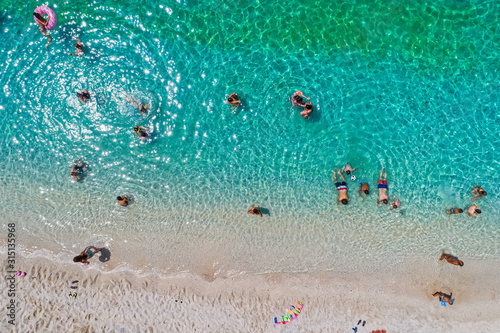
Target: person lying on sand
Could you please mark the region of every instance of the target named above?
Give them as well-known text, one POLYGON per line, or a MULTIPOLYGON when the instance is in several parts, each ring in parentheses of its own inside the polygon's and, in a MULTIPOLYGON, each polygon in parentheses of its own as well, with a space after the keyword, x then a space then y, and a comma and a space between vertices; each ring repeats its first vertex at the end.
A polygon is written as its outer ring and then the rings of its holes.
POLYGON ((443 250, 441 258, 438 260, 443 261, 441 260, 446 259, 448 263, 455 265, 458 265, 462 267, 464 264, 463 262, 456 257, 450 254, 445 254, 443 250))
POLYGON ((451 305, 453 305, 454 301, 454 299, 452 299, 452 293, 449 294, 451 295, 448 295, 440 291, 438 292, 437 292, 432 295, 433 297, 438 296, 440 301, 444 301, 443 300, 451 305))
POLYGON ((72 260, 75 262, 79 262, 83 265, 88 265, 89 263, 88 259, 92 258, 96 253, 100 252, 102 248, 97 248, 93 246, 88 246, 77 256, 72 260))
POLYGON ((254 207, 254 206, 252 203, 251 209, 246 213, 251 214, 259 215, 261 217, 263 216, 260 210, 260 206, 254 207))

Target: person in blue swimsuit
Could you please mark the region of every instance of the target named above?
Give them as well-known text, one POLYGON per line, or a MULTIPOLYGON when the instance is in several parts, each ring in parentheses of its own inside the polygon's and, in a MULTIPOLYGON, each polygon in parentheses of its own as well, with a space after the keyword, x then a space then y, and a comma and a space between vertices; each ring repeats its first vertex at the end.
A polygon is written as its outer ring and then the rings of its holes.
POLYGON ((448 294, 450 295, 441 292, 440 290, 439 292, 437 292, 432 295, 433 297, 438 296, 440 301, 444 301, 448 303, 450 304, 448 305, 453 305, 454 301, 454 299, 452 299, 452 293, 448 294))
POLYGON ((448 215, 457 214, 463 213, 463 209, 457 208, 450 208, 452 209, 447 209, 447 211, 448 215))
POLYGON ((379 197, 377 201, 377 204, 379 207, 381 202, 387 206, 389 198, 387 192, 388 187, 387 178, 387 173, 386 171, 384 176, 384 167, 382 166, 379 177, 378 183, 378 187, 379 197))
POLYGON ((92 258, 96 253, 100 252, 102 248, 97 248, 93 246, 88 246, 77 256, 72 260, 75 262, 79 262, 83 265, 88 265, 89 263, 88 259, 92 258))
POLYGON ((456 257, 452 255, 444 253, 444 251, 443 250, 441 258, 438 260, 443 261, 441 260, 446 259, 448 263, 455 265, 458 265, 462 267, 464 264, 463 262, 456 257))

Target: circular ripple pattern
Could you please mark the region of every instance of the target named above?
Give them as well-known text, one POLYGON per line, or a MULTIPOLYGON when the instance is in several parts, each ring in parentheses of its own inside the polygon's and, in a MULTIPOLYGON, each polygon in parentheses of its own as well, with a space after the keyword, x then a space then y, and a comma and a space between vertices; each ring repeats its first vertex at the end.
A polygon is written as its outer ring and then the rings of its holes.
POLYGON ((331 2, 254 2, 180 1, 138 3, 132 2, 95 1, 81 8, 67 1, 50 4, 59 17, 49 49, 29 14, 38 4, 30 0, 21 7, 2 0, 0 47, 2 57, 0 106, 1 116, 0 187, 2 222, 18 221, 21 242, 27 251, 67 249, 67 256, 90 243, 109 246, 114 256, 110 268, 130 265, 143 271, 163 266, 172 271, 192 271, 209 276, 247 272, 372 269, 386 266, 412 254, 432 257, 445 248, 462 257, 497 258, 500 253, 499 210, 498 200, 500 148, 498 45, 498 3, 441 1, 422 4, 377 1, 331 2), (356 182, 348 180, 351 204, 338 207, 330 170, 341 167, 347 161, 359 169, 356 182), (381 164, 389 170, 389 193, 402 199, 402 208, 394 213, 376 206, 376 182, 381 164), (484 212, 479 219, 444 214, 446 207, 469 205, 472 183, 482 184, 489 194, 478 203, 484 212), (303 120, 288 98, 298 88, 311 98, 316 109, 310 119, 303 120), (91 168, 83 182, 75 184, 68 172, 76 158, 84 158, 91 168), (235 90, 244 104, 233 114, 224 100, 235 90), (131 129, 136 125, 149 128, 152 140, 140 143, 131 129), (262 219, 245 214, 251 204, 260 204, 270 213, 262 219), (358 196, 358 180, 367 180, 373 190, 365 202, 358 196), (145 117, 126 100, 130 95, 150 105, 145 117), (114 197, 124 194, 132 195, 135 203, 126 209, 117 206, 114 197), (71 57, 75 36, 84 42, 85 57, 71 57), (75 93, 82 89, 90 90, 92 98, 86 105, 80 103, 75 93))

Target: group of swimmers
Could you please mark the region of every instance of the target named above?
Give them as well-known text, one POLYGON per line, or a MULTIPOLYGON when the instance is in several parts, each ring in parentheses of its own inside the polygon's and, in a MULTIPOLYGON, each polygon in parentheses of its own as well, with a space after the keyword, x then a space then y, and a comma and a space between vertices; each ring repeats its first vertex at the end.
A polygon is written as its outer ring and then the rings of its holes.
MULTIPOLYGON (((350 175, 355 171, 357 171, 357 167, 353 169, 351 165, 348 162, 344 167, 336 172, 335 170, 332 170, 334 183, 339 195, 338 196, 337 204, 341 203, 346 206, 349 202, 349 197, 347 193, 348 189, 346 181, 343 175, 344 171, 348 177, 350 175), (342 181, 337 181, 337 173, 342 181)), ((377 205, 380 206, 383 204, 386 205, 389 203, 389 197, 387 191, 388 190, 387 173, 382 165, 379 177, 377 187, 378 185, 378 192, 379 196, 377 201, 377 205)), ((365 195, 369 195, 370 191, 368 183, 364 181, 360 181, 360 188, 358 192, 361 197, 363 197, 363 192, 365 195)), ((390 204, 391 210, 399 208, 401 204, 401 201, 397 197, 393 195, 394 199, 390 204)))
MULTIPOLYGON (((295 106, 301 107, 304 109, 300 113, 304 119, 309 117, 313 111, 313 106, 310 98, 306 97, 301 91, 296 91, 290 98, 291 103, 295 106), (307 99, 307 102, 304 101, 304 98, 307 99)), ((234 114, 234 108, 242 106, 237 93, 233 93, 227 98, 227 102, 230 104, 232 113, 234 114)))
MULTIPOLYGON (((472 194, 472 198, 473 204, 468 207, 467 210, 469 216, 475 217, 479 217, 482 212, 474 202, 485 197, 487 193, 481 186, 474 184, 473 183, 474 188, 469 192, 472 194)), ((449 215, 463 213, 463 209, 454 207, 456 208, 452 208, 446 210, 449 215)))

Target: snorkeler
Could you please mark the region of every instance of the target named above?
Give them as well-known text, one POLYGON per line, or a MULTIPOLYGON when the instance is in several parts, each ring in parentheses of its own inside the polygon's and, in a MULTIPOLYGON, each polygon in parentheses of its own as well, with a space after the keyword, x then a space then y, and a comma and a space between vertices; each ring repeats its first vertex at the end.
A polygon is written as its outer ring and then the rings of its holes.
POLYGON ((359 185, 360 185, 360 190, 358 192, 361 197, 363 197, 362 194, 363 191, 367 196, 369 193, 369 187, 367 182, 361 181, 359 185))
POLYGON ((377 205, 380 206, 380 202, 382 202, 387 205, 389 197, 388 198, 387 191, 388 186, 387 181, 387 171, 385 174, 385 181, 383 171, 384 171, 384 167, 382 166, 379 177, 378 184, 379 197, 377 201, 377 205))
POLYGON ((451 209, 447 209, 447 213, 448 215, 457 214, 463 213, 463 209, 457 208, 449 208, 451 209))
POLYGON ((140 113, 143 114, 147 113, 147 110, 148 104, 143 104, 138 100, 131 96, 128 97, 130 97, 130 101, 129 99, 126 100, 136 108, 139 109, 140 113))
POLYGON ((455 265, 458 265, 462 267, 464 264, 463 262, 456 257, 449 254, 445 254, 444 250, 443 250, 441 258, 438 260, 443 261, 441 260, 446 259, 448 263, 455 265))
POLYGON ((348 176, 355 171, 357 171, 357 168, 355 168, 353 169, 351 165, 348 163, 347 163, 343 166, 345 167, 342 167, 341 171, 346 173, 348 176))
POLYGON ((228 98, 227 100, 230 105, 231 105, 231 109, 232 113, 234 113, 233 111, 235 106, 238 107, 242 106, 241 105, 241 101, 238 99, 238 95, 236 93, 232 93, 228 98))
POLYGON ((487 192, 480 186, 473 184, 475 187, 474 189, 469 192, 473 194, 473 198, 472 201, 475 201, 484 198, 487 194, 487 192))
POLYGON ((118 202, 121 206, 128 206, 128 205, 130 201, 127 196, 117 196, 117 198, 116 198, 118 202))
POLYGON ((472 205, 468 208, 468 212, 469 216, 476 217, 480 217, 481 211, 478 207, 479 206, 475 205, 476 204, 472 205))
POLYGON ((83 265, 88 265, 89 263, 88 259, 92 258, 96 253, 100 252, 102 248, 97 248, 93 246, 88 246, 77 256, 73 258, 74 263, 75 262, 79 262, 83 265))
POLYGON ((251 214, 259 215, 261 217, 263 216, 260 210, 260 206, 254 207, 254 206, 252 203, 251 209, 246 213, 251 214))
POLYGON ((147 129, 141 126, 134 126, 134 132, 137 136, 138 137, 142 140, 147 140, 149 137, 149 133, 147 129))
POLYGON ((89 92, 87 90, 83 89, 81 92, 77 93, 77 96, 82 103, 85 104, 90 98, 91 97, 89 92))
POLYGON ((47 45, 46 43, 46 48, 48 48, 48 47, 51 42, 52 38, 48 33, 46 27, 48 24, 48 20, 44 19, 45 18, 41 15, 35 12, 33 13, 35 20, 39 26, 40 32, 48 38, 47 45))
POLYGON ((339 169, 338 173, 342 180, 342 182, 337 182, 336 173, 333 169, 332 171, 334 180, 337 191, 338 189, 339 196, 337 202, 337 204, 342 201, 342 204, 347 205, 349 200, 349 198, 347 194, 348 189, 346 184, 345 179, 340 170, 339 169))
POLYGON ((391 209, 392 211, 392 209, 396 209, 400 206, 401 202, 397 197, 393 195, 394 199, 396 200, 390 203, 391 209))
POLYGON ((450 304, 451 305, 453 305, 454 301, 454 299, 452 299, 452 293, 449 294, 451 295, 448 295, 440 291, 438 292, 437 292, 432 295, 433 297, 438 296, 440 301, 444 301, 450 304))
POLYGON ((79 182, 82 180, 82 176, 88 169, 88 168, 83 162, 78 159, 74 162, 70 172, 72 177, 78 182, 79 182))
POLYGON ((68 55, 78 56, 82 56, 84 55, 83 48, 83 44, 82 44, 80 39, 73 38, 72 40, 76 40, 78 42, 74 44, 77 53, 68 53, 68 55))

